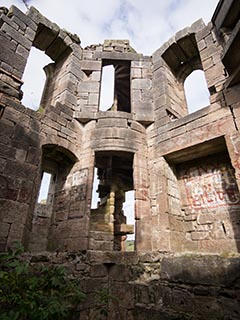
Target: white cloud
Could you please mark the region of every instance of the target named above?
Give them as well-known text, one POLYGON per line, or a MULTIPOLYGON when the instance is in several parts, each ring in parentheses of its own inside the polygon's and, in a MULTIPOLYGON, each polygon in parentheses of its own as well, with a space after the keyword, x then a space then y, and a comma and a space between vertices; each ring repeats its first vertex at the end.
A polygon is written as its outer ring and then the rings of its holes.
MULTIPOLYGON (((60 27, 64 28, 73 33, 77 33, 81 38, 83 46, 95 43, 101 43, 104 39, 111 38, 128 38, 137 51, 150 55, 166 41, 176 32, 185 27, 192 24, 196 20, 200 18, 204 19, 206 23, 210 20, 218 0, 212 0, 202 1, 199 5, 199 0, 118 0, 102 0, 82 1, 74 0, 66 2, 66 0, 33 0, 28 3, 34 6, 44 15, 52 21, 57 23, 60 27)), ((2 0, 0 5, 9 7, 12 3, 25 11, 25 7, 20 0, 2 0)))

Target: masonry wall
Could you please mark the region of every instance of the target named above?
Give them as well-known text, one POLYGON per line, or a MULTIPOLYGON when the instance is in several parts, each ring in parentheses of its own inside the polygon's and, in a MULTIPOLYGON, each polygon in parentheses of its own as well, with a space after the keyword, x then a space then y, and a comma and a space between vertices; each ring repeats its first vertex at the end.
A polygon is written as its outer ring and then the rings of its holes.
POLYGON ((112 248, 112 225, 105 225, 108 231, 101 229, 102 225, 94 220, 91 204, 94 166, 97 153, 125 152, 133 155, 133 186, 135 194, 135 246, 138 251, 161 250, 175 252, 187 252, 218 253, 239 251, 239 132, 239 84, 225 86, 228 76, 221 59, 222 46, 211 23, 206 26, 201 20, 179 32, 149 57, 138 54, 126 40, 107 40, 101 45, 95 45, 82 49, 78 37, 62 29, 41 15, 34 7, 25 14, 13 6, 1 14, 0 35, 2 48, 0 55, 1 152, 1 230, 1 249, 5 250, 14 240, 21 240, 33 251, 54 250, 79 250, 112 248), (42 51, 54 61, 45 67, 46 81, 40 107, 41 113, 30 110, 21 104, 21 78, 32 46, 42 51), (210 94, 210 105, 189 115, 185 99, 184 82, 187 76, 196 69, 203 69, 210 94), (121 86, 130 92, 130 106, 110 106, 108 111, 99 111, 102 68, 111 63, 115 69, 116 97, 121 91, 121 86), (36 204, 43 171, 51 173, 54 179, 52 198, 48 208, 36 204), (118 78, 122 66, 123 83, 118 78), (5 214, 8 207, 12 214, 5 214))
POLYGON ((53 264, 63 265, 76 276, 80 277, 81 288, 86 295, 85 299, 79 308, 78 318, 83 319, 97 318, 101 310, 106 310, 108 319, 177 319, 220 319, 227 318, 235 320, 239 318, 240 311, 239 306, 239 257, 223 257, 211 255, 198 256, 182 255, 175 256, 157 252, 145 253, 127 252, 123 253, 115 252, 88 251, 75 253, 51 254, 28 256, 32 263, 49 265, 53 264))
POLYGON ((41 152, 39 138, 39 115, 32 111, 24 108, 18 103, 1 95, 1 105, 5 107, 0 121, 1 133, 1 201, 1 208, 0 212, 1 216, 1 229, 0 233, 1 243, 1 250, 5 250, 7 246, 11 246, 15 240, 21 240, 26 245, 29 240, 29 233, 31 229, 32 219, 35 201, 38 192, 37 187, 37 175, 39 171, 39 159, 41 152), (31 179, 28 178, 31 174, 31 179))
MULTIPOLYGON (((26 15, 13 6, 9 11, 2 15, 1 34, 3 38, 1 56, 1 76, 3 80, 1 97, 2 115, 1 120, 3 143, 7 145, 9 153, 3 151, 3 190, 1 194, 2 202, 1 212, 4 216, 3 221, 7 220, 7 224, 2 224, 2 251, 14 241, 18 240, 22 241, 32 249, 37 251, 46 249, 50 227, 54 222, 54 227, 61 218, 55 219, 55 213, 59 214, 58 210, 59 192, 67 193, 66 199, 61 199, 61 205, 69 209, 69 192, 74 199, 74 193, 79 181, 70 182, 67 186, 63 182, 71 169, 81 175, 82 164, 78 164, 72 169, 73 164, 78 163, 78 152, 81 141, 82 134, 80 125, 73 118, 73 113, 77 104, 71 95, 73 87, 80 77, 78 71, 73 68, 69 71, 68 67, 81 50, 75 43, 79 43, 79 38, 73 41, 69 35, 40 14, 36 9, 32 8, 26 15), (35 46, 39 49, 45 51, 55 62, 51 65, 56 80, 61 84, 56 90, 46 87, 40 110, 47 110, 43 114, 35 112, 24 107, 20 102, 22 94, 20 90, 22 73, 26 64, 31 45, 35 46), (41 181, 42 171, 54 173, 58 187, 55 189, 53 212, 47 216, 35 208, 41 181), (8 207, 12 208, 12 214, 7 216, 5 211, 8 207), (24 185, 24 191, 20 189, 20 184, 24 185), (16 185, 10 182, 13 177, 16 185), (58 160, 54 159, 54 155, 58 155, 58 160), (9 168, 4 168, 5 161, 9 168), (10 193, 16 192, 14 198, 10 193), (17 63, 20 58, 22 64, 17 63), (5 130, 8 130, 8 134, 4 134, 5 130), (18 90, 18 96, 14 90, 18 90), (27 198, 21 200, 21 196, 27 198), (24 51, 21 46, 25 46, 24 51)), ((82 239, 82 248, 87 248, 85 233, 78 234, 78 238, 75 234, 75 240, 82 239)), ((82 201, 76 201, 73 205, 83 211, 80 216, 84 216, 82 201)), ((54 228, 51 237, 58 239, 57 232, 54 228)), ((71 217, 72 220, 79 221, 79 216, 71 217)), ((87 196, 80 197, 86 202, 87 196)), ((70 205, 69 213, 73 211, 70 205)), ((66 244, 60 246, 65 249, 66 244)))
MULTIPOLYGON (((153 54, 153 73, 156 78, 154 91, 157 99, 155 101, 157 119, 147 130, 148 137, 151 173, 161 177, 161 182, 154 183, 151 194, 152 204, 158 203, 154 207, 155 221, 153 242, 160 240, 162 234, 167 241, 160 242, 161 248, 170 248, 174 251, 185 251, 216 252, 221 245, 228 251, 238 251, 238 229, 235 225, 238 209, 237 204, 239 197, 239 192, 237 187, 238 179, 235 173, 237 168, 230 159, 232 147, 227 144, 230 136, 238 131, 237 120, 233 117, 234 107, 225 97, 228 90, 223 89, 226 75, 221 59, 221 47, 218 42, 211 25, 204 26, 199 22, 181 31, 181 37, 186 40, 191 34, 195 34, 196 42, 199 56, 196 65, 204 71, 210 94, 210 106, 188 115, 183 116, 181 107, 184 103, 183 96, 179 91, 182 74, 189 74, 189 66, 185 65, 184 56, 178 66, 172 55, 177 55, 180 49, 184 55, 188 55, 192 60, 193 66, 196 59, 196 53, 192 54, 187 45, 183 47, 180 41, 179 33, 172 38, 153 54), (199 194, 221 192, 225 205, 219 204, 213 207, 205 203, 205 208, 201 207, 201 217, 198 221, 198 226, 194 225, 197 220, 193 219, 195 212, 191 206, 190 210, 191 214, 186 217, 186 196, 191 178, 184 177, 180 168, 187 168, 194 171, 204 167, 208 173, 211 166, 215 167, 214 174, 219 175, 220 187, 209 181, 207 177, 200 182, 201 188, 206 188, 206 192, 199 190, 199 194), (233 178, 231 186, 233 195, 236 189, 236 205, 227 204, 228 196, 224 179, 224 170, 228 171, 233 178), (159 81, 170 75, 172 80, 164 82, 159 81), (220 158, 225 158, 222 167, 218 162, 220 158), (175 96, 182 100, 175 104, 171 99, 176 100, 175 96), (210 155, 218 153, 217 161, 210 155), (207 166, 209 160, 211 164, 208 170, 207 166)), ((196 179, 202 179, 201 173, 195 173, 196 179)), ((230 90, 236 94, 237 87, 230 90)))

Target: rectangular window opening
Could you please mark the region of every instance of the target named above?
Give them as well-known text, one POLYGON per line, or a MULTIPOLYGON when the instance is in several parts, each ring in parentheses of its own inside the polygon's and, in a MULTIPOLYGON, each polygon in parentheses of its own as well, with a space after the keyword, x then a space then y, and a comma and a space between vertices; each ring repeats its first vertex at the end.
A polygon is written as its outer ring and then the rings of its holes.
POLYGON ((91 205, 91 209, 97 209, 98 207, 98 203, 99 205, 100 200, 98 192, 99 183, 98 174, 98 170, 95 166, 94 171, 94 177, 93 181, 92 196, 91 205))
POLYGON ((132 225, 134 226, 134 231, 132 234, 128 234, 125 243, 125 251, 133 251, 135 250, 135 220, 134 201, 135 203, 134 194, 134 190, 130 190, 125 193, 125 201, 123 205, 124 216, 125 215, 127 219, 127 224, 132 225))
POLYGON ((103 62, 102 77, 101 81, 100 104, 99 111, 121 111, 131 113, 130 83, 130 61, 114 60, 104 60, 103 62))
POLYGON ((114 68, 112 65, 108 65, 104 67, 103 66, 102 71, 101 85, 100 98, 100 103, 99 110, 102 111, 109 111, 113 110, 114 106, 114 90, 115 72, 114 68))

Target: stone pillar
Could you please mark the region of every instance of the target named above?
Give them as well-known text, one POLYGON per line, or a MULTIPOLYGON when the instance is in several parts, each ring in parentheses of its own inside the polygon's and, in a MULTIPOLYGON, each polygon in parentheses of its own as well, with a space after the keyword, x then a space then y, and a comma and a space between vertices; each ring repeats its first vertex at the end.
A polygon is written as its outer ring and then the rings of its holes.
POLYGON ((149 192, 149 179, 147 167, 146 157, 145 157, 138 153, 136 153, 134 159, 134 170, 133 174, 134 178, 135 202, 135 212, 136 226, 135 235, 136 233, 135 240, 135 246, 137 251, 153 250, 152 249, 151 239, 152 235, 152 226, 150 205, 149 192))

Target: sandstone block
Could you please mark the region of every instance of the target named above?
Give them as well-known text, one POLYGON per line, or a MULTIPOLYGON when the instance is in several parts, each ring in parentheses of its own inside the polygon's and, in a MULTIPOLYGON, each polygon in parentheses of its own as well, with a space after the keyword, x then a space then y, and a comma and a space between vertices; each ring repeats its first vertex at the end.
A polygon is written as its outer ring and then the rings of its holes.
POLYGON ((131 76, 133 79, 137 78, 141 78, 142 76, 142 72, 141 68, 133 68, 131 72, 131 76))
POLYGON ((108 271, 106 265, 102 264, 95 264, 90 267, 90 276, 93 277, 104 277, 108 275, 108 271))
POLYGON ((0 232, 1 238, 7 238, 7 236, 8 236, 11 224, 7 223, 2 223, 0 227, 0 232))
POLYGON ((197 240, 195 241, 206 239, 208 239, 209 235, 209 232, 205 231, 196 232, 198 231, 194 232, 192 232, 191 235, 192 240, 197 240))
POLYGON ((100 81, 101 79, 101 72, 99 71, 93 71, 91 75, 91 80, 94 81, 100 81))
POLYGON ((151 88, 151 80, 149 79, 133 79, 132 82, 132 89, 136 89, 141 90, 145 89, 148 90, 151 88))
POLYGON ((197 219, 197 223, 200 224, 209 224, 213 223, 214 219, 214 216, 211 214, 205 214, 207 213, 198 215, 197 219))
POLYGON ((91 105, 98 105, 99 97, 100 96, 96 93, 90 93, 89 95, 88 104, 91 105))
POLYGON ((83 70, 87 70, 94 71, 101 70, 102 66, 102 62, 100 61, 84 60, 82 60, 80 64, 82 69, 83 70))
POLYGON ((30 50, 32 43, 27 38, 22 35, 9 25, 4 24, 2 27, 2 30, 7 33, 7 34, 11 36, 11 38, 15 40, 18 43, 22 43, 20 44, 28 50, 30 50))
POLYGON ((97 93, 99 92, 99 83, 97 82, 80 82, 79 87, 79 91, 80 93, 84 92, 88 92, 97 93))
MULTIPOLYGON (((18 18, 23 23, 35 31, 37 30, 37 24, 29 17, 31 16, 30 12, 28 12, 29 16, 26 14, 26 15, 15 6, 11 6, 9 10, 9 14, 14 17, 14 16, 18 18)), ((32 8, 30 10, 32 13, 34 10, 35 9, 37 11, 35 8, 32 8)))

